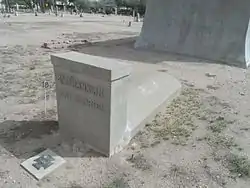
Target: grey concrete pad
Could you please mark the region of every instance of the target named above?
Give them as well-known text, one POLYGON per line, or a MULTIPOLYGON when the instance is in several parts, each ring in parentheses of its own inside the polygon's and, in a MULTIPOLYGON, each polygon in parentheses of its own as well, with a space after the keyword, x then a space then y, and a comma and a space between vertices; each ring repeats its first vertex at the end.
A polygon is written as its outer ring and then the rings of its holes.
POLYGON ((137 64, 137 66, 134 66, 134 71, 131 76, 130 88, 128 100, 128 120, 127 124, 129 124, 132 126, 131 129, 135 133, 131 135, 133 135, 137 132, 136 130, 141 127, 139 126, 152 118, 153 118, 163 105, 165 107, 168 103, 172 101, 173 98, 177 97, 181 89, 181 85, 179 81, 170 75, 164 72, 158 72, 158 66, 148 66, 144 64, 137 64))
POLYGON ((114 153, 121 151, 129 142, 138 131, 144 127, 146 123, 154 119, 155 115, 159 112, 163 110, 172 100, 178 96, 181 89, 181 85, 179 81, 173 77, 166 73, 160 72, 158 71, 159 67, 155 65, 146 65, 142 63, 137 63, 133 65, 133 70, 129 79, 129 88, 127 106, 127 116, 126 129, 124 129, 123 134, 118 141, 114 153))
POLYGON ((66 162, 63 158, 59 156, 55 153, 48 149, 39 154, 28 159, 22 163, 21 162, 21 166, 25 169, 38 180, 42 179, 44 177, 66 162))

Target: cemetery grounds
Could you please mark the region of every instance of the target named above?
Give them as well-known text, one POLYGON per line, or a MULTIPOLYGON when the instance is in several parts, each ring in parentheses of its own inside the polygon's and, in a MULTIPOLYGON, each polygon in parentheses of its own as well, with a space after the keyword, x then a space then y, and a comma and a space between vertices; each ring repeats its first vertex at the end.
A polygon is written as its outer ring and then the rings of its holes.
POLYGON ((17 17, 0 18, 0 184, 0 188, 119 188, 185 188, 248 188, 250 184, 250 95, 250 74, 249 70, 182 56, 157 52, 138 50, 133 49, 134 38, 139 35, 142 23, 132 22, 132 27, 127 26, 132 17, 108 16, 85 14, 82 19, 78 16, 66 14, 63 18, 52 15, 45 15, 21 14, 17 17), (52 65, 50 61, 50 54, 71 51, 71 50, 104 57, 119 59, 123 61, 132 61, 136 64, 143 63, 153 70, 169 74, 177 78, 182 84, 182 90, 177 98, 154 118, 152 122, 148 122, 124 150, 110 158, 106 158, 90 149, 78 140, 65 141, 59 138, 56 107, 55 86, 52 65), (67 163, 39 182, 20 167, 20 163, 45 149, 49 148, 65 159, 67 163), (49 86, 46 90, 46 115, 45 111, 45 94, 44 81, 48 82, 49 86))

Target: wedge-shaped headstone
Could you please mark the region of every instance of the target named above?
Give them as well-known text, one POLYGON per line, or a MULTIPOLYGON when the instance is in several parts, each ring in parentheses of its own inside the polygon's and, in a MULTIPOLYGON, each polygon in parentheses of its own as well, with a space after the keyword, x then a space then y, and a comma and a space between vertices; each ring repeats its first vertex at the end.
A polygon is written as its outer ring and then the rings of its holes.
POLYGON ((83 141, 98 151, 108 156, 112 155, 125 131, 127 120, 127 103, 128 81, 131 70, 131 65, 129 64, 106 58, 98 57, 74 52, 64 53, 65 54, 52 55, 52 62, 54 66, 56 84, 56 88, 58 111, 59 126, 62 134, 68 137, 76 137, 83 141))

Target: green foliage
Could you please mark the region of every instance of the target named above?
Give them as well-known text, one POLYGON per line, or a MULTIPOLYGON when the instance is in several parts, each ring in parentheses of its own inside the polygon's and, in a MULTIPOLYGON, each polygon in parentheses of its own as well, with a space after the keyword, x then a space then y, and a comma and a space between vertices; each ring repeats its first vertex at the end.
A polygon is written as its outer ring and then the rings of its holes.
POLYGON ((78 9, 82 10, 86 10, 89 9, 90 5, 90 1, 88 0, 75 0, 74 3, 78 8, 78 9))
POLYGON ((100 0, 100 5, 101 3, 102 7, 116 7, 117 5, 115 0, 100 0))
MULTIPOLYGON (((108 8, 121 7, 125 7, 136 10, 136 12, 139 12, 140 14, 144 14, 145 10, 145 1, 147 0, 101 0, 97 1, 85 0, 69 0, 68 2, 74 4, 78 9, 83 10, 88 10, 91 8, 98 9, 105 8, 110 7, 108 8)), ((1 4, 5 4, 6 2, 11 6, 9 7, 14 7, 16 3, 20 5, 24 5, 28 8, 32 8, 32 3, 34 7, 35 4, 40 4, 41 9, 46 9, 45 5, 48 5, 49 7, 54 4, 55 0, 2 0, 1 4)), ((58 0, 66 4, 67 0, 58 0)))
POLYGON ((122 178, 116 178, 118 179, 114 179, 109 185, 103 187, 106 188, 129 188, 129 186, 127 182, 122 178))
POLYGON ((146 3, 146 0, 115 0, 117 6, 120 7, 128 7, 132 8, 145 7, 146 3))
POLYGON ((228 166, 231 173, 235 174, 240 177, 250 177, 250 160, 249 162, 248 158, 240 156, 233 154, 231 154, 228 159, 228 166))

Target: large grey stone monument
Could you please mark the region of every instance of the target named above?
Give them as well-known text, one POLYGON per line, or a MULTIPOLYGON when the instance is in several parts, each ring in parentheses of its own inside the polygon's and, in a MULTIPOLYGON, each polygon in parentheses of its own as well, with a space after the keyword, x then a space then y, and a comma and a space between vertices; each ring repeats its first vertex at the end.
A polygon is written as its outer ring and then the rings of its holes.
POLYGON ((62 135, 79 138, 94 149, 108 156, 120 151, 130 140, 144 124, 147 119, 154 114, 159 107, 172 99, 181 87, 179 82, 175 79, 167 74, 154 71, 154 74, 150 74, 151 69, 143 71, 143 66, 137 66, 132 62, 122 62, 121 60, 111 59, 83 54, 75 52, 68 52, 51 56, 54 68, 56 83, 56 89, 59 125, 62 135))
POLYGON ((250 62, 250 9, 250 0, 147 0, 147 9, 141 34, 135 45, 136 48, 143 48, 160 50, 203 58, 213 60, 225 62, 236 66, 245 67, 249 66, 250 62))

